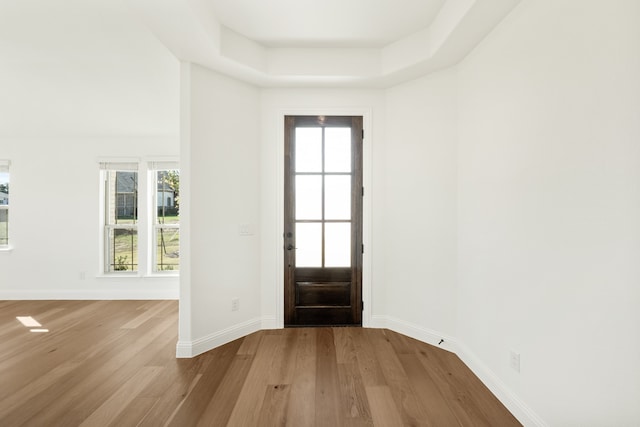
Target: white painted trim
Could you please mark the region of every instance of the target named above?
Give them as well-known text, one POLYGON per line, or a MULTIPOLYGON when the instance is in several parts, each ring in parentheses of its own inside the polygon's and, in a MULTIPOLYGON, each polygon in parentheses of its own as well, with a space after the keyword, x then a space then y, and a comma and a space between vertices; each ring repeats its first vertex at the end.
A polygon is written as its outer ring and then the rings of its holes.
POLYGON ((4 290, 0 289, 0 300, 177 300, 179 296, 177 284, 170 289, 145 289, 121 290, 112 288, 101 290, 38 290, 34 291, 28 290, 4 290))
POLYGON ((386 328, 439 348, 455 353, 458 345, 457 340, 449 335, 443 334, 433 330, 390 316, 385 316, 377 315, 372 317, 372 327, 379 328, 386 328))
POLYGON ((372 271, 374 243, 373 242, 372 222, 373 168, 373 132, 374 128, 373 121, 373 112, 372 108, 368 108, 359 115, 363 116, 364 139, 363 142, 363 185, 364 189, 363 206, 363 231, 362 242, 364 246, 364 252, 362 260, 362 298, 363 304, 362 323, 363 327, 369 327, 371 323, 372 313, 372 299, 373 275, 372 271))
POLYGON ((191 170, 191 63, 181 62, 180 67, 180 153, 181 179, 180 210, 181 217, 187 219, 181 222, 181 233, 179 247, 181 258, 179 286, 179 340, 187 341, 192 339, 191 269, 191 226, 190 222, 191 212, 191 180, 190 176, 191 170))
POLYGON ((192 352, 192 346, 191 342, 179 341, 178 341, 176 345, 176 358, 189 358, 193 357, 192 352))
MULTIPOLYGON (((461 360, 490 390, 498 399, 524 426, 541 427, 548 427, 547 423, 541 418, 514 393, 469 349, 452 337, 391 316, 375 315, 370 318, 370 327, 388 329, 456 354, 461 360), (441 345, 439 340, 444 340, 441 345)), ((193 342, 179 341, 176 347, 176 358, 190 358, 262 329, 278 329, 276 316, 266 316, 242 323, 197 340, 193 342)))
POLYGON ((461 360, 490 390, 498 399, 524 426, 541 427, 549 427, 543 420, 499 379, 469 348, 452 337, 399 319, 391 316, 377 315, 372 317, 372 327, 388 329, 454 353, 458 356, 461 360), (440 339, 445 340, 439 345, 440 339))
MULTIPOLYGON (((290 108, 278 110, 277 118, 278 122, 277 147, 276 151, 277 159, 277 211, 275 227, 277 231, 277 236, 282 236, 284 232, 284 161, 284 116, 291 115, 363 116, 364 139, 363 146, 363 185, 365 189, 365 197, 363 201, 363 242, 365 249, 363 256, 362 297, 364 302, 362 323, 365 328, 371 324, 372 302, 372 254, 373 250, 372 233, 372 204, 373 184, 372 173, 373 157, 372 153, 373 143, 372 107, 355 107, 351 108, 290 108)), ((276 248, 276 298, 276 328, 284 328, 284 254, 282 248, 282 243, 279 239, 276 248)))
POLYGON ((276 222, 275 227, 277 231, 276 244, 276 270, 275 294, 276 298, 275 305, 276 326, 279 328, 284 328, 284 252, 282 248, 284 247, 284 230, 284 116, 296 113, 290 110, 282 110, 278 112, 276 119, 277 126, 276 161, 276 170, 277 176, 276 183, 277 187, 276 192, 276 204, 277 202, 276 222))
POLYGON ((109 157, 99 156, 96 160, 101 169, 103 164, 125 164, 132 163, 141 164, 141 157, 109 157))
POLYGON ((278 325, 277 319, 275 315, 273 316, 263 316, 262 318, 261 325, 261 329, 263 330, 276 329, 281 329, 281 326, 278 325))
POLYGON ((254 318, 242 323, 230 327, 193 341, 178 341, 176 348, 176 358, 191 358, 240 338, 261 330, 262 318, 254 318))
POLYGON ((179 341, 176 345, 176 358, 181 359, 187 359, 193 357, 194 357, 192 353, 192 343, 189 341, 179 341))
POLYGON ((550 426, 504 384, 494 372, 490 369, 467 347, 464 344, 458 343, 456 354, 491 391, 510 412, 525 426, 547 427, 550 426))

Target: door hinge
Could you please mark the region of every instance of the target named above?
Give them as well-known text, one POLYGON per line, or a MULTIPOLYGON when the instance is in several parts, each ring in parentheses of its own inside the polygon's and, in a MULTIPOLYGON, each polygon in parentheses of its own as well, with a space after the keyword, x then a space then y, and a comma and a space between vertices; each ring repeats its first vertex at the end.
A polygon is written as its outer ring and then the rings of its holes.
POLYGON ((364 244, 362 244, 362 253, 364 253, 364 244))
POLYGON ((362 187, 362 195, 363 197, 365 192, 364 191, 364 187, 362 187))
POLYGON ((364 140, 364 129, 362 129, 362 140, 364 140))
POLYGON ((361 310, 363 313, 364 309, 364 301, 361 301, 361 310))

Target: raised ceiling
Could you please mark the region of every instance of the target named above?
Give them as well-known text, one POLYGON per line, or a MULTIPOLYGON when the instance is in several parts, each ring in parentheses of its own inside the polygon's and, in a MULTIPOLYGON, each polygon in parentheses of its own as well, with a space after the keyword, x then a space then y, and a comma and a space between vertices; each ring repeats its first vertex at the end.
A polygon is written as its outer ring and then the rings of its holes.
POLYGON ((512 9, 520 0, 259 0, 128 0, 130 5, 164 45, 180 60, 196 63, 260 86, 310 86, 387 87, 455 64, 467 55, 512 9))
POLYGON ((325 0, 321 2, 302 0, 7 0, 0 3, 0 135, 174 135, 178 133, 179 65, 176 59, 193 62, 261 87, 387 87, 455 64, 467 55, 509 12, 521 0, 325 0))
POLYGON ((431 25, 446 0, 350 0, 334 1, 284 0, 257 1, 252 0, 211 0, 210 4, 214 15, 221 24, 241 35, 257 42, 266 47, 284 47, 379 48, 408 36, 431 25))

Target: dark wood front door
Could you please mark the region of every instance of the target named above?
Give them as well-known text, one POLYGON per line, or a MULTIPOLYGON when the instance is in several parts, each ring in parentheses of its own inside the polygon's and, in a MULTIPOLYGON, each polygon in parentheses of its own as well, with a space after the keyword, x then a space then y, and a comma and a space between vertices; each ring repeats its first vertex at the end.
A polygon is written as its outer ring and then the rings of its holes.
POLYGON ((284 232, 285 326, 338 325, 361 325, 362 319, 362 141, 363 137, 362 117, 330 116, 285 116, 285 192, 284 203, 285 217, 284 232))

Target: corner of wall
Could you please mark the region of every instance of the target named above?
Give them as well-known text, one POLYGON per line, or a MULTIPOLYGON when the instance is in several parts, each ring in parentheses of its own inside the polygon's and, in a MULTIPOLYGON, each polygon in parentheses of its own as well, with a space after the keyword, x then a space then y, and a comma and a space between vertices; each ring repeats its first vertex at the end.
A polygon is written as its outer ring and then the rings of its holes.
POLYGON ((371 327, 391 330, 439 348, 456 354, 461 360, 517 419, 525 426, 548 427, 546 423, 525 403, 506 386, 493 371, 486 366, 465 344, 460 342, 455 338, 438 332, 391 316, 379 315, 373 315, 371 327))
POLYGON ((378 328, 389 329, 420 341, 450 352, 456 353, 457 345, 457 340, 450 336, 438 332, 397 318, 392 316, 374 315, 372 318, 372 327, 378 328))
POLYGON ((176 348, 176 358, 191 358, 233 341, 251 334, 262 329, 262 319, 255 318, 203 337, 193 341, 178 341, 176 348))
POLYGON ((496 374, 483 363, 467 346, 462 343, 457 343, 456 354, 465 364, 482 382, 515 417, 525 426, 548 427, 548 424, 541 419, 534 411, 505 385, 496 374))

